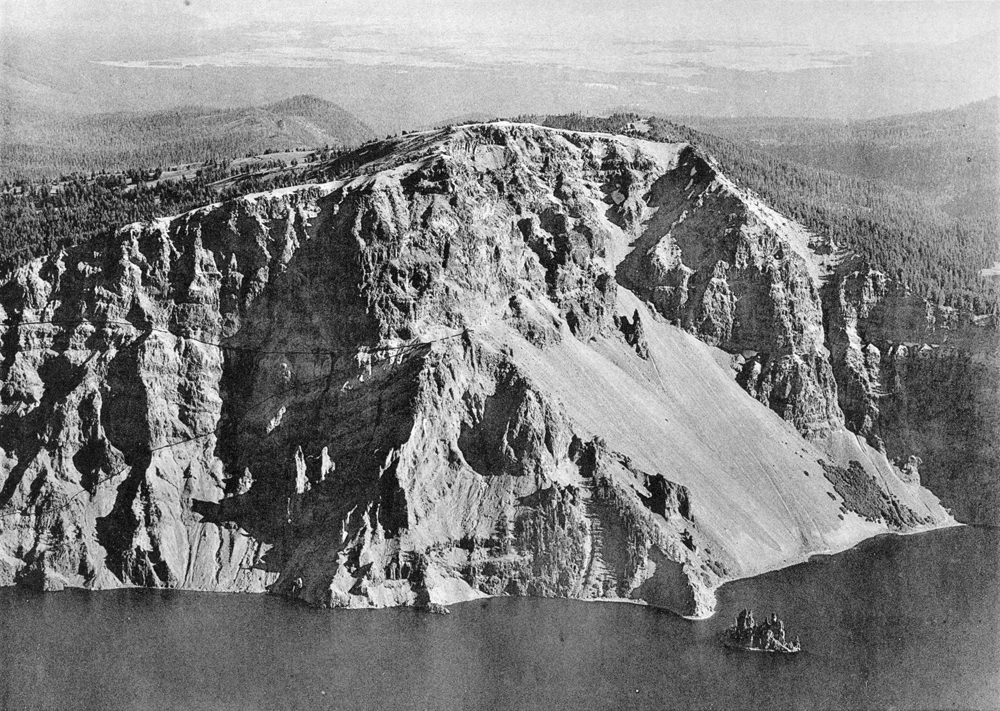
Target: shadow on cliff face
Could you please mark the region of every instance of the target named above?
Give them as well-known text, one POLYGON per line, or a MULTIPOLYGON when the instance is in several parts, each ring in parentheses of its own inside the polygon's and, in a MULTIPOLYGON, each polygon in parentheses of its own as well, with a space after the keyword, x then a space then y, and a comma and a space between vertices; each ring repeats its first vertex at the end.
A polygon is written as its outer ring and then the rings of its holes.
MULTIPOLYGON (((514 218, 524 204, 496 223, 476 225, 479 198, 459 194, 442 203, 440 185, 449 179, 440 165, 418 180, 378 183, 367 193, 331 196, 287 263, 270 266, 265 288, 241 317, 241 328, 228 342, 258 346, 260 354, 228 352, 221 379, 222 419, 216 454, 224 464, 226 495, 219 503, 196 499, 191 506, 205 523, 243 528, 257 540, 273 546, 260 564, 283 575, 273 589, 297 595, 304 584, 312 600, 331 605, 329 580, 318 579, 341 569, 358 581, 349 594, 364 596, 365 585, 381 586, 401 557, 395 535, 410 523, 410 504, 429 517, 475 517, 507 495, 518 512, 511 523, 527 560, 496 576, 499 587, 520 593, 585 595, 591 582, 587 572, 588 518, 577 487, 551 486, 519 500, 512 494, 548 484, 569 444, 569 426, 512 370, 500 373, 493 384, 478 383, 472 396, 455 378, 469 363, 436 362, 428 368, 431 346, 375 358, 364 347, 388 337, 410 338, 427 318, 455 329, 471 313, 504 305, 524 290, 525 276, 551 300, 576 336, 584 341, 604 328, 613 329, 614 279, 594 271, 591 258, 604 248, 602 234, 576 229, 574 213, 590 202, 570 200, 571 187, 555 187, 567 194, 565 211, 549 209, 527 223, 514 218), (463 488, 473 500, 437 506, 438 486, 463 488), (453 242, 433 224, 470 223, 462 242, 453 242), (442 400, 421 415, 435 422, 414 422, 417 397, 442 400), (518 270, 516 256, 529 250, 536 256, 518 270), (280 353, 301 349, 301 343, 316 349, 315 355, 280 353), (440 431, 457 406, 454 431, 440 431), (397 452, 408 443, 409 459, 403 467, 397 452), (352 351, 344 355, 322 353, 323 349, 352 351), (429 481, 412 482, 416 470, 429 481), (358 557, 362 550, 379 564, 358 557)), ((474 523, 434 519, 419 535, 435 535, 435 557, 455 553, 444 533, 474 523)), ((664 511, 679 504, 654 486, 649 505, 664 511)), ((637 570, 640 554, 633 551, 619 567, 637 570)), ((625 535, 615 547, 631 550, 639 544, 625 535)), ((513 194, 503 197, 515 204, 525 196, 513 194)))
POLYGON ((109 571, 123 582, 150 587, 163 587, 175 582, 172 578, 170 570, 160 551, 156 536, 148 536, 148 548, 135 544, 137 532, 155 530, 157 515, 153 510, 154 499, 147 480, 147 476, 151 462, 151 453, 136 456, 124 481, 119 485, 114 506, 107 516, 97 519, 96 527, 98 541, 106 551, 105 564, 109 571))
MULTIPOLYGON (((337 421, 357 420, 349 404, 339 409, 337 403, 354 399, 340 387, 359 378, 360 366, 350 358, 376 339, 378 325, 368 313, 357 271, 365 260, 351 231, 365 206, 341 203, 336 195, 318 200, 318 214, 308 225, 293 205, 278 209, 264 199, 257 203, 232 202, 226 215, 209 214, 199 228, 202 247, 212 251, 221 279, 220 306, 223 325, 228 331, 219 388, 222 404, 214 454, 224 466, 225 496, 220 502, 192 499, 192 510, 202 522, 229 528, 242 527, 256 540, 272 546, 258 563, 270 572, 279 572, 299 539, 298 522, 292 522, 292 509, 318 493, 314 490, 326 473, 318 471, 329 432, 336 429, 337 421), (296 491, 301 467, 310 493, 296 491)), ((350 451, 337 458, 337 469, 346 469, 350 451)))
MULTIPOLYGON (((413 405, 429 345, 376 355, 366 355, 366 348, 384 338, 412 338, 416 321, 431 312, 450 327, 462 324, 462 309, 469 307, 444 286, 446 271, 470 289, 476 299, 493 299, 494 283, 468 284, 468 269, 478 254, 473 243, 453 248, 448 238, 429 228, 417 238, 401 239, 412 227, 410 219, 443 220, 468 206, 440 203, 441 184, 449 179, 439 165, 417 180, 409 179, 399 186, 376 186, 371 192, 335 193, 318 201, 319 210, 307 230, 295 219, 288 223, 299 239, 286 262, 269 261, 265 283, 258 284, 259 294, 239 317, 240 328, 226 342, 242 347, 251 340, 260 353, 227 351, 221 380, 222 412, 216 454, 224 465, 227 490, 222 502, 195 501, 194 510, 208 522, 243 526, 255 539, 274 545, 267 563, 278 568, 297 543, 323 527, 337 529, 355 506, 373 505, 377 523, 392 533, 406 525, 408 513, 393 454, 413 432, 413 405), (316 350, 316 355, 302 354, 303 343, 316 350), (310 383, 318 372, 322 382, 310 383)), ((222 250, 220 261, 241 268, 241 255, 228 255, 227 241, 213 232, 231 230, 228 221, 203 230, 202 242, 222 250)), ((261 234, 261 226, 252 220, 238 230, 261 234)))
POLYGON ((101 413, 101 424, 109 444, 120 452, 128 469, 125 479, 118 485, 113 509, 96 523, 98 541, 106 551, 105 566, 123 582, 139 585, 159 587, 172 583, 169 568, 160 553, 157 536, 143 535, 149 546, 136 545, 136 538, 140 533, 155 530, 158 516, 154 510, 154 499, 147 480, 152 460, 151 404, 143 376, 146 366, 142 358, 143 349, 148 340, 148 334, 121 351, 109 363, 104 384, 107 394, 101 413))
POLYGON ((937 495, 960 522, 1000 526, 1000 343, 994 326, 970 323, 958 312, 932 304, 909 293, 905 287, 880 272, 855 261, 847 261, 823 289, 826 340, 837 379, 839 399, 849 429, 867 439, 915 477, 919 466, 919 481, 937 495))
MULTIPOLYGON (((47 360, 38 367, 38 376, 45 385, 41 399, 34 408, 23 417, 4 417, 0 422, 0 445, 7 453, 14 453, 17 463, 10 471, 0 492, 0 508, 11 501, 22 481, 25 474, 45 445, 47 437, 59 433, 52 430, 59 428, 59 411, 69 393, 79 385, 83 368, 74 365, 61 354, 47 360)), ((5 404, 19 401, 28 405, 33 398, 27 392, 19 391, 8 381, 3 393, 5 404)))
MULTIPOLYGON (((354 508, 372 506, 374 519, 391 536, 407 525, 407 501, 397 479, 398 456, 393 453, 409 438, 413 428, 412 406, 424 361, 424 349, 412 349, 397 362, 388 357, 367 366, 345 357, 329 362, 329 374, 296 390, 292 387, 257 411, 237 411, 231 399, 222 414, 227 420, 215 450, 227 471, 226 495, 219 503, 195 500, 192 508, 206 522, 224 526, 238 525, 259 541, 273 546, 261 562, 269 572, 280 572, 299 545, 313 537, 339 530, 354 508)), ((267 382, 266 373, 256 373, 257 382, 267 382)), ((225 378, 243 380, 241 375, 231 374, 225 378)))
MULTIPOLYGON (((213 331, 217 326, 207 290, 194 288, 208 278, 219 283, 218 307, 225 346, 219 393, 222 403, 214 453, 224 463, 225 495, 221 502, 188 497, 189 482, 176 482, 189 509, 178 514, 228 529, 243 528, 256 540, 272 547, 257 563, 275 573, 310 529, 343 518, 349 499, 378 501, 380 523, 394 531, 406 524, 406 509, 388 452, 413 426, 405 417, 420 361, 410 358, 406 384, 393 388, 383 381, 393 379, 382 355, 363 363, 365 347, 376 342, 395 312, 409 315, 381 274, 370 271, 382 262, 387 244, 375 245, 375 255, 364 252, 357 234, 376 225, 380 206, 358 195, 321 198, 319 212, 309 224, 300 209, 314 197, 232 202, 216 211, 196 212, 171 224, 169 239, 152 228, 137 236, 145 283, 154 293, 169 294, 178 304, 173 317, 181 328, 213 331), (336 460, 336 481, 321 467, 328 448, 336 460), (373 369, 384 372, 374 387, 367 381, 373 369)), ((128 474, 118 487, 112 512, 98 521, 98 540, 107 550, 108 568, 123 581, 147 585, 171 584, 169 568, 158 551, 157 512, 148 476, 152 438, 151 403, 141 371, 155 364, 140 363, 141 340, 113 358, 103 390, 106 394, 101 420, 109 444, 124 454, 128 474)), ((108 447, 91 440, 75 454, 86 487, 106 457, 108 447)))
POLYGON ((919 458, 920 478, 962 522, 1000 526, 1000 359, 951 348, 922 349, 886 346, 878 382, 885 392, 877 412, 876 426, 883 437, 885 450, 891 458, 903 462, 911 455, 919 458))
MULTIPOLYGON (((23 273, 20 280, 7 283, 0 297, 7 307, 12 296, 21 299, 21 307, 7 312, 19 314, 5 331, 2 346, 5 413, 0 421, 0 447, 17 458, 0 491, 0 506, 10 503, 22 487, 24 476, 37 464, 30 487, 20 504, 40 512, 33 549, 17 556, 30 564, 35 550, 45 551, 51 540, 63 542, 48 560, 53 567, 90 582, 95 574, 91 550, 67 519, 70 504, 85 492, 94 495, 104 472, 116 476, 123 473, 122 461, 102 429, 107 420, 101 395, 110 393, 119 410, 110 417, 124 416, 130 422, 145 420, 147 403, 144 392, 135 390, 139 372, 136 354, 145 336, 136 340, 127 323, 149 324, 131 295, 123 298, 114 279, 121 276, 121 247, 103 255, 104 269, 63 269, 62 263, 95 258, 92 246, 72 248, 66 255, 54 254, 37 266, 37 274, 23 273), (103 363, 98 353, 117 348, 110 379, 102 379, 103 363), (110 302, 96 308, 86 300, 98 291, 110 302), (106 321, 96 317, 82 330, 88 312, 108 313, 106 321), (132 300, 132 307, 123 319, 113 315, 132 300), (36 311, 35 316, 24 317, 25 307, 36 311), (89 357, 79 360, 80 350, 90 351, 89 357), (131 383, 126 392, 116 392, 125 383, 131 383)), ((118 440, 118 445, 148 454, 148 433, 118 440)), ((113 553, 132 536, 97 534, 113 553)))
POLYGON ((507 368, 491 394, 466 394, 468 419, 463 418, 461 429, 457 444, 467 464, 480 475, 541 476, 556 460, 556 429, 561 423, 555 422, 553 413, 549 411, 513 368, 507 368))
POLYGON ((669 322, 734 355, 741 366, 737 381, 747 392, 809 437, 837 428, 843 419, 836 402, 836 382, 819 338, 822 315, 820 296, 806 264, 789 241, 796 239, 752 207, 751 199, 730 187, 707 161, 690 148, 681 151, 677 167, 654 180, 643 195, 629 196, 622 205, 609 207, 609 219, 615 219, 628 231, 638 235, 616 270, 617 281, 655 308, 669 322))
POLYGON ((654 547, 649 550, 650 561, 655 565, 655 573, 638 586, 632 593, 635 598, 643 600, 651 605, 676 611, 680 614, 694 614, 696 606, 694 594, 682 563, 670 559, 654 547))
MULTIPOLYGON (((737 280, 729 273, 737 262, 735 233, 746 219, 746 207, 739 199, 722 191, 709 191, 716 173, 690 148, 682 152, 678 166, 655 180, 637 203, 643 206, 624 228, 639 232, 631 251, 615 269, 618 282, 654 305, 662 315, 676 325, 696 333, 707 342, 730 350, 755 347, 760 344, 745 345, 744 341, 757 339, 752 331, 762 330, 759 322, 769 321, 768 314, 743 313, 738 317, 739 300, 728 291, 730 286, 742 292, 768 290, 767 279, 750 269, 737 280), (654 211, 644 222, 640 222, 647 209, 654 211), (697 206, 690 196, 699 195, 697 206), (720 284, 733 281, 720 291, 720 284)), ((756 298, 753 303, 769 300, 756 298)))
POLYGON ((751 220, 746 203, 722 186, 713 187, 716 171, 691 149, 684 150, 677 167, 654 181, 640 202, 653 213, 644 223, 635 218, 632 229, 642 228, 630 251, 615 271, 618 282, 654 305, 667 320, 697 335, 701 340, 734 353, 747 349, 790 354, 797 344, 787 341, 781 328, 775 328, 782 318, 773 297, 774 284, 788 279, 779 270, 757 262, 772 251, 778 261, 786 258, 780 245, 763 235, 752 238, 759 244, 742 234, 751 220))

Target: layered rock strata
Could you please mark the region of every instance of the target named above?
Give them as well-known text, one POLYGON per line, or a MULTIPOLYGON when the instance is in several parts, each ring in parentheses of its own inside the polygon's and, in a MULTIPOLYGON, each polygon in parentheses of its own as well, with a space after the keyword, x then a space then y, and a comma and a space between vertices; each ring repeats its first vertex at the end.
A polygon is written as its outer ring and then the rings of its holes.
POLYGON ((687 147, 499 122, 414 135, 362 150, 355 178, 243 197, 149 225, 131 225, 106 244, 59 253, 11 273, 0 286, 0 467, 0 582, 103 588, 129 585, 276 592, 334 608, 443 603, 489 595, 518 594, 633 600, 700 617, 711 612, 716 585, 845 547, 885 530, 914 530, 951 522, 934 497, 844 427, 823 335, 818 277, 799 228, 742 193, 687 147), (885 505, 877 511, 857 503, 873 496, 885 505), (848 473, 833 481, 825 475, 831 466, 848 473))
POLYGON ((850 260, 833 272, 824 293, 828 341, 839 386, 839 400, 850 428, 890 455, 914 481, 918 476, 943 499, 962 522, 1000 525, 1000 366, 1000 337, 995 316, 974 318, 918 299, 885 275, 850 260))

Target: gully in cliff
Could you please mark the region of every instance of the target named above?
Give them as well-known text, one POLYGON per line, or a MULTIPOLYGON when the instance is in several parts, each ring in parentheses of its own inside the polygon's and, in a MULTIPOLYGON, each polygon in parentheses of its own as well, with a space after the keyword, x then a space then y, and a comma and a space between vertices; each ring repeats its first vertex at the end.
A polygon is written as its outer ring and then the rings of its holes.
POLYGON ((802 651, 798 635, 792 643, 787 641, 783 622, 774 613, 762 623, 755 623, 752 610, 744 609, 737 616, 736 625, 724 631, 722 637, 723 644, 727 647, 747 651, 766 652, 784 654, 792 654, 802 651))

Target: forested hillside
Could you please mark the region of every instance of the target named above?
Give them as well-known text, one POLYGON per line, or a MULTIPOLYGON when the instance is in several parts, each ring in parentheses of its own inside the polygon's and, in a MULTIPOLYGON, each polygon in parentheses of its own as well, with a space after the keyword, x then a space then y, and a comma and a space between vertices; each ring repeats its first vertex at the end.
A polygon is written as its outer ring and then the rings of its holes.
POLYGON ((284 154, 268 154, 255 159, 235 161, 208 161, 202 164, 190 165, 165 173, 158 169, 131 169, 123 172, 88 175, 78 173, 52 180, 33 181, 23 180, 0 182, 0 269, 13 267, 58 248, 111 234, 119 227, 132 222, 177 214, 193 208, 247 193, 309 182, 315 173, 314 164, 343 153, 337 149, 323 149, 303 156, 301 161, 284 154))
POLYGON ((38 121, 7 125, 0 147, 0 172, 8 179, 23 177, 37 179, 75 172, 114 171, 130 168, 165 167, 172 164, 228 159, 300 147, 353 146, 373 137, 371 129, 337 105, 311 96, 298 96, 264 106, 232 109, 211 109, 192 107, 146 113, 120 113, 84 116, 41 116, 38 121))
POLYGON ((954 109, 852 122, 838 122, 791 118, 743 118, 679 117, 675 122, 743 144, 766 149, 787 160, 856 177, 886 182, 918 192, 923 199, 956 217, 1000 219, 1000 98, 993 98, 954 109))
POLYGON ((875 267, 908 285, 914 292, 935 302, 982 314, 1000 311, 1000 289, 997 278, 982 277, 980 272, 997 262, 1000 231, 996 222, 986 217, 956 217, 933 205, 919 193, 882 180, 869 179, 810 166, 784 158, 779 151, 750 142, 743 143, 692 129, 661 118, 644 119, 636 114, 616 114, 608 118, 581 116, 524 116, 520 119, 572 130, 635 133, 638 126, 649 140, 691 141, 717 160, 725 173, 758 194, 778 210, 799 221, 814 232, 831 236, 838 245, 850 248, 875 267))

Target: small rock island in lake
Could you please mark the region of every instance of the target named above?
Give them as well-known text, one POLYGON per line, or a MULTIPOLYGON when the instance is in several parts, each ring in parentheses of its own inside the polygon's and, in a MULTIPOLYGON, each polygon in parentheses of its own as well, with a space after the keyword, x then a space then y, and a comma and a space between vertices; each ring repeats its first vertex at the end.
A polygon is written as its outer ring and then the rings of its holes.
POLYGON ((761 623, 756 623, 751 609, 744 609, 737 615, 736 625, 727 629, 723 634, 723 644, 728 647, 748 651, 754 651, 791 654, 801 651, 800 641, 797 635, 793 642, 786 641, 784 623, 773 613, 761 623))

